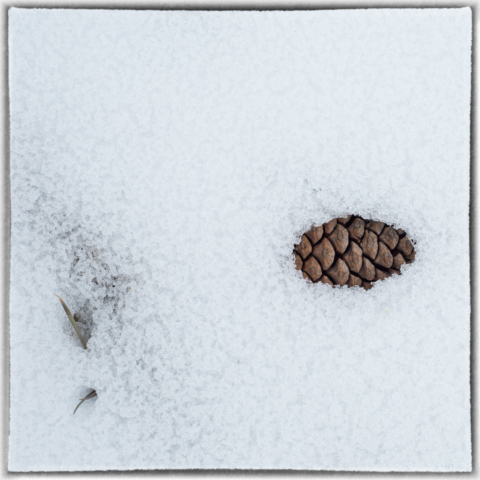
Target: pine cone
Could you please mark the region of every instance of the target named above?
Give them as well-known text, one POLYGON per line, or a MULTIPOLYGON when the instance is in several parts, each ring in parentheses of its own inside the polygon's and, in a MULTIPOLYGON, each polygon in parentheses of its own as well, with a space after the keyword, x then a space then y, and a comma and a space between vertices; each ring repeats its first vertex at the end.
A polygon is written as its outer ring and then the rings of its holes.
POLYGON ((383 280, 393 274, 400 274, 401 265, 405 263, 412 263, 415 258, 414 246, 402 229, 396 229, 382 222, 366 220, 359 216, 350 215, 343 218, 336 218, 321 226, 315 226, 303 235, 299 244, 295 246, 294 251, 296 270, 302 270, 304 278, 315 283, 319 282, 331 285, 346 285, 350 287, 358 286, 367 289, 372 288, 372 283, 379 280, 383 280))

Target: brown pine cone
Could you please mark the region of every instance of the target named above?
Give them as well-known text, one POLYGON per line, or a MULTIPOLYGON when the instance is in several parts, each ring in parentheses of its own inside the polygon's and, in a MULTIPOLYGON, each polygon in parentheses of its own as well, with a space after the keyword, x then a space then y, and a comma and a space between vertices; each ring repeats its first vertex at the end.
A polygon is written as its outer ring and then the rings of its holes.
POLYGON ((414 262, 416 253, 413 245, 404 230, 394 228, 381 222, 364 219, 357 215, 349 215, 341 218, 336 218, 320 226, 315 226, 303 235, 299 244, 295 246, 294 251, 296 270, 302 270, 304 278, 315 283, 353 287, 358 286, 367 289, 372 288, 372 283, 400 273, 401 265, 414 262))

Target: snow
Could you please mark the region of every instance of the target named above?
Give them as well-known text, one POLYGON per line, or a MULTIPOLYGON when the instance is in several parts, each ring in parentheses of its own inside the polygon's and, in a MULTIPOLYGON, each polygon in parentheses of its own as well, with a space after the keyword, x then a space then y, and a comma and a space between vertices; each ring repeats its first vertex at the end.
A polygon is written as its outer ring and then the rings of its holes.
POLYGON ((9 10, 9 64, 12 210, 10 323, 11 367, 10 471, 53 471, 155 469, 297 469, 383 471, 471 471, 470 386, 469 182, 470 138, 471 12, 470 8, 239 12, 14 9, 9 10), (403 228, 416 243, 417 261, 368 291, 308 284, 294 267, 292 248, 310 225, 354 213, 403 228), (80 326, 90 341, 84 351, 54 293, 82 318, 80 326), (84 403, 73 417, 74 406, 93 388, 99 396, 84 403))

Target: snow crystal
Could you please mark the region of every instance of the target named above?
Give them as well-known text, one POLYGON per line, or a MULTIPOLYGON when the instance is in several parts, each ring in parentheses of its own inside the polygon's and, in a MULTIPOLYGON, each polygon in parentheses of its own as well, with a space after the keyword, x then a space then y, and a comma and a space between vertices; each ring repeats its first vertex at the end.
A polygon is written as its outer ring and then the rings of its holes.
POLYGON ((469 358, 470 340, 469 247, 469 130, 471 55, 471 9, 420 9, 250 12, 50 10, 14 8, 9 13, 12 226, 11 289, 11 409, 9 470, 14 471, 49 471, 204 468, 361 470, 368 471, 471 471, 469 358), (309 226, 354 213, 404 229, 416 243, 417 261, 403 268, 403 275, 377 282, 370 291, 308 284, 295 269, 292 248, 309 226), (84 351, 54 293, 60 295, 77 317, 89 344, 84 351), (72 415, 75 405, 93 389, 99 394, 72 415))

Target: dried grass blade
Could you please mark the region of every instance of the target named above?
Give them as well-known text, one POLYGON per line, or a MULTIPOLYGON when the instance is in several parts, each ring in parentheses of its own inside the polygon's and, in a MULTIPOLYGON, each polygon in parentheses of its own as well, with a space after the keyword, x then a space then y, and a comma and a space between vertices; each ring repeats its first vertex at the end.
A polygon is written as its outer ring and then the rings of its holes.
POLYGON ((87 345, 80 331, 76 321, 75 320, 71 312, 65 303, 62 299, 62 298, 55 294, 54 295, 58 297, 68 317, 84 348, 87 349, 87 345))
POLYGON ((94 397, 98 395, 97 394, 95 390, 91 390, 93 391, 91 392, 82 399, 76 407, 73 413, 73 415, 75 414, 78 409, 84 401, 94 397))

